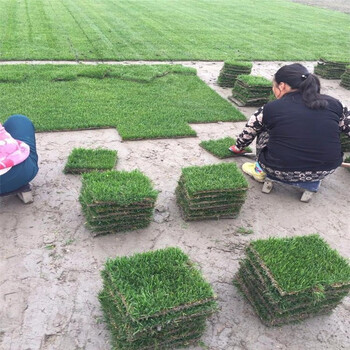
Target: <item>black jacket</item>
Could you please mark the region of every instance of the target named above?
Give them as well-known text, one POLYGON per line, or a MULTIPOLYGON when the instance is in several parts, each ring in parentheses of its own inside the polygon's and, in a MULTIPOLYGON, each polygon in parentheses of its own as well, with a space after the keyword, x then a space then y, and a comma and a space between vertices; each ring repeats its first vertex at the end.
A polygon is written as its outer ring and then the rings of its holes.
POLYGON ((268 103, 264 106, 263 115, 263 124, 267 127, 269 135, 269 140, 267 146, 261 153, 259 157, 259 162, 275 170, 288 171, 318 171, 329 170, 337 168, 342 162, 343 155, 341 151, 339 123, 343 109, 342 104, 337 100, 327 95, 328 107, 325 109, 314 110, 306 107, 299 92, 292 92, 285 95, 280 99, 268 103))

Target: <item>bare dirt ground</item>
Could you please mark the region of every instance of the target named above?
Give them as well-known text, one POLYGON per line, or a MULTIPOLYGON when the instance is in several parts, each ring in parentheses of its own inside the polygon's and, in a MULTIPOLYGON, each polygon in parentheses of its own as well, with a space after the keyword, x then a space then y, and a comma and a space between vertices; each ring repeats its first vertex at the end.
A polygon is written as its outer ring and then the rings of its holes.
MULTIPOLYGON (((302 323, 275 328, 263 326, 251 307, 232 284, 232 279, 244 254, 244 246, 253 239, 318 233, 344 256, 350 257, 350 239, 349 200, 350 173, 343 167, 324 180, 319 192, 308 205, 299 201, 300 193, 294 189, 277 186, 270 195, 261 193, 261 185, 251 180, 247 199, 238 218, 216 221, 183 222, 175 201, 174 193, 182 168, 187 166, 219 163, 220 161, 199 147, 200 140, 238 135, 245 123, 213 123, 192 125, 198 134, 198 138, 171 139, 123 142, 115 129, 57 133, 41 133, 37 135, 38 150, 40 158, 40 171, 33 183, 35 194, 34 204, 24 205, 15 197, 0 198, 1 247, 0 253, 0 350, 110 350, 109 334, 103 321, 97 295, 102 286, 99 272, 107 258, 171 246, 179 246, 198 264, 217 294, 220 311, 209 320, 202 347, 193 347, 189 350, 249 350, 350 349, 350 301, 349 297, 330 315, 310 319, 302 323), (78 200, 81 183, 80 176, 64 175, 62 171, 69 154, 74 147, 96 148, 101 147, 117 150, 119 157, 117 170, 139 169, 152 179, 154 185, 160 192, 153 221, 147 229, 93 238, 84 225, 84 220, 78 200), (248 236, 237 233, 239 227, 252 229, 254 233, 248 236)), ((231 90, 220 88, 215 83, 222 64, 217 62, 183 62, 184 65, 197 68, 199 77, 226 99, 231 90)), ((322 81, 325 92, 338 98, 346 105, 350 106, 350 92, 339 86, 339 81, 322 81)), ((282 62, 254 62, 253 74, 271 78, 282 62)), ((241 164, 247 159, 236 158, 225 161, 241 164)), ((248 117, 255 109, 243 108, 248 117)), ((312 70, 313 63, 304 63, 312 70)))
POLYGON ((289 0, 291 1, 300 3, 312 6, 319 7, 327 9, 330 9, 346 13, 350 13, 350 4, 349 0, 331 0, 333 1, 327 0, 289 0))

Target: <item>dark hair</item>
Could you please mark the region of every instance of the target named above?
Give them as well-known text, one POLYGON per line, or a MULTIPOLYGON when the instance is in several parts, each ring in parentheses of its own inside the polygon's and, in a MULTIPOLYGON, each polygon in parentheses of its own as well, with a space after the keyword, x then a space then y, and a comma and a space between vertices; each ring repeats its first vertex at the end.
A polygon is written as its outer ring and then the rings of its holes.
POLYGON ((298 63, 293 63, 295 64, 286 65, 280 68, 276 73, 274 77, 277 84, 282 82, 286 83, 293 89, 297 89, 301 92, 303 100, 306 106, 312 109, 323 109, 328 106, 328 102, 325 98, 325 96, 320 94, 320 81, 317 76, 313 74, 308 72, 307 68, 302 65, 298 63))

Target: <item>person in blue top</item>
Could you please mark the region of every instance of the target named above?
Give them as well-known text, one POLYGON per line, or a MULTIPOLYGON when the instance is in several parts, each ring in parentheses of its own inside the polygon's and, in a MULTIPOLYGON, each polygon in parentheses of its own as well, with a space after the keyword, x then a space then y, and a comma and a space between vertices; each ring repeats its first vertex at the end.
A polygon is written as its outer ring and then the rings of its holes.
POLYGON ((230 147, 231 151, 237 154, 244 154, 244 149, 257 137, 256 163, 243 163, 242 170, 259 182, 264 182, 266 175, 274 179, 289 183, 319 181, 336 170, 342 163, 343 157, 340 140, 340 133, 344 131, 350 138, 350 116, 348 112, 337 99, 320 93, 320 82, 316 75, 309 73, 307 68, 300 64, 294 63, 280 68, 274 76, 272 89, 276 99, 263 106, 250 118, 242 132, 237 139, 236 144, 230 147))

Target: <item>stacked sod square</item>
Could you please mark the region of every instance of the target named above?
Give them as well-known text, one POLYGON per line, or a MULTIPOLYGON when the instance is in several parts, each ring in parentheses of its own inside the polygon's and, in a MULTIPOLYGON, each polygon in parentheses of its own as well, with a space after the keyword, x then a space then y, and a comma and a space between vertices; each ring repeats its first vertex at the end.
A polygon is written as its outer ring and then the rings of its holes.
POLYGON ((318 62, 314 69, 314 73, 326 79, 341 79, 342 74, 346 71, 346 66, 349 65, 349 62, 343 62, 331 60, 326 60, 328 59, 321 58, 318 62))
POLYGON ((347 65, 346 68, 345 72, 341 75, 341 80, 340 85, 349 90, 350 90, 350 65, 347 65))
POLYGON ((266 103, 270 100, 272 83, 267 79, 263 77, 258 76, 244 75, 239 75, 232 90, 232 96, 228 98, 235 103, 240 106, 261 106, 266 103))
MULTIPOLYGON (((217 157, 221 159, 238 156, 228 149, 237 142, 234 138, 230 137, 225 137, 227 138, 216 139, 218 140, 212 140, 202 141, 200 144, 201 147, 206 150, 210 153, 217 157)), ((251 148, 249 147, 245 148, 246 153, 247 152, 252 152, 251 148)))
POLYGON ((344 152, 350 152, 350 138, 346 135, 342 133, 340 136, 341 145, 343 153, 344 152))
POLYGON ((125 231, 143 228, 149 225, 153 212, 158 192, 153 189, 151 182, 146 176, 137 170, 129 172, 112 170, 104 172, 94 172, 83 174, 81 194, 79 199, 86 217, 88 227, 93 231, 95 235, 112 233, 121 231, 125 231))
POLYGON ((250 62, 232 61, 225 61, 223 67, 220 72, 218 79, 218 85, 222 87, 233 87, 237 78, 237 76, 244 74, 249 74, 251 73, 252 65, 250 62))
POLYGON ((64 173, 79 174, 96 170, 99 171, 111 170, 115 167, 117 160, 117 151, 104 149, 93 149, 75 148, 71 153, 68 158, 67 162, 64 169, 64 173))
POLYGON ((200 220, 207 219, 236 218, 245 200, 248 187, 247 181, 235 163, 222 163, 222 164, 203 166, 201 167, 195 166, 183 168, 176 192, 177 200, 185 220, 200 220))
POLYGON ((99 295, 100 300, 107 324, 112 334, 113 348, 123 350, 152 350, 186 346, 198 342, 205 328, 206 319, 217 309, 216 298, 211 286, 203 277, 200 272, 183 252, 178 248, 168 248, 159 250, 136 254, 130 257, 120 257, 106 262, 105 268, 102 272, 103 288, 99 295))
POLYGON ((311 316, 328 313, 337 306, 350 290, 350 264, 334 250, 329 247, 327 243, 317 235, 311 235, 289 238, 272 238, 265 240, 252 241, 246 250, 246 258, 241 261, 239 270, 235 278, 235 283, 254 308, 263 323, 269 326, 280 325, 305 319, 311 316))

